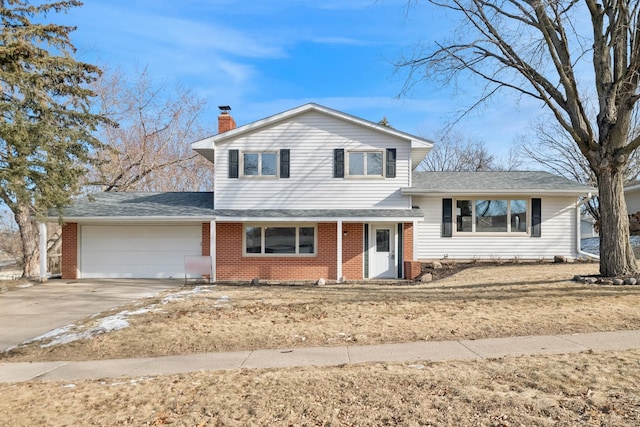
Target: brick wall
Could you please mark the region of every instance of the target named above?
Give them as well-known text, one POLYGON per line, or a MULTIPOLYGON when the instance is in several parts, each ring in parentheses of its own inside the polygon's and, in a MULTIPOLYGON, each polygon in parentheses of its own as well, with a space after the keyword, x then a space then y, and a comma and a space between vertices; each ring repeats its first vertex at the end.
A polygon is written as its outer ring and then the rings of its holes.
POLYGON ((264 280, 316 280, 322 277, 329 280, 336 280, 336 270, 337 225, 333 223, 317 223, 317 253, 315 257, 267 256, 243 256, 242 252, 243 240, 243 227, 241 223, 217 223, 216 228, 216 256, 217 272, 216 279, 221 281, 230 280, 250 280, 255 277, 264 280))
POLYGON ((363 271, 363 246, 364 238, 363 223, 343 223, 343 232, 348 233, 345 237, 343 233, 343 275, 348 280, 360 280, 364 278, 363 271))
POLYGON ((404 223, 403 234, 403 249, 404 261, 413 261, 414 257, 413 252, 413 223, 404 223))
POLYGON ((412 280, 418 277, 421 273, 421 263, 414 260, 413 253, 413 223, 404 223, 403 230, 403 251, 404 257, 403 261, 404 271, 404 278, 412 280))
POLYGON ((62 226, 62 240, 61 275, 62 279, 78 279, 78 223, 67 223, 62 226))
POLYGON ((202 223, 202 239, 201 237, 202 245, 202 256, 210 256, 210 223, 206 222, 207 223, 202 223))

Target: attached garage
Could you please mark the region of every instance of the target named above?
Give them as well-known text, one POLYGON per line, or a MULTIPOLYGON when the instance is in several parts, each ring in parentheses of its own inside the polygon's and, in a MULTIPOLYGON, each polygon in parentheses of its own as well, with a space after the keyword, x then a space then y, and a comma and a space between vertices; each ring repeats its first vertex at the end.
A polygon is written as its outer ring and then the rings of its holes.
POLYGON ((185 271, 184 262, 185 256, 200 256, 202 252, 202 226, 198 225, 81 225, 78 238, 79 248, 79 278, 184 278, 185 271))
MULTIPOLYGON (((62 229, 62 250, 61 275, 63 279, 120 278, 185 278, 185 256, 197 257, 204 263, 203 256, 208 257, 210 253, 210 224, 215 217, 213 207, 213 192, 177 192, 147 193, 103 192, 76 201, 64 211, 64 223, 62 229)), ((58 219, 58 212, 50 212, 52 221, 58 219)), ((192 257, 190 271, 194 271, 192 257)), ((188 277, 198 277, 195 272, 188 277)))

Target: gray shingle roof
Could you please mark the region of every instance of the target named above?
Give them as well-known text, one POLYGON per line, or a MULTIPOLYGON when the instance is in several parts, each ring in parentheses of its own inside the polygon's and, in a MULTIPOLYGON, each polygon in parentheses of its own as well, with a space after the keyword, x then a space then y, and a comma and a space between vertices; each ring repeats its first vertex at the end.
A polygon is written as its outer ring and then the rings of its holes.
MULTIPOLYGON (((106 217, 193 217, 213 215, 213 192, 174 192, 152 193, 122 192, 107 192, 105 193, 98 193, 76 201, 70 206, 63 210, 63 217, 106 217)), ((49 212, 50 216, 57 216, 57 212, 49 212)))
POLYGON ((494 192, 535 193, 555 192, 580 193, 597 192, 595 188, 572 181, 566 178, 542 171, 492 171, 490 172, 414 172, 411 190, 442 193, 450 192, 454 193, 471 192, 469 193, 494 192))
MULTIPOLYGON (((153 193, 115 192, 93 194, 89 197, 77 200, 70 206, 63 210, 63 217, 68 218, 102 218, 107 219, 126 218, 165 217, 182 217, 239 218, 289 218, 293 219, 316 218, 418 218, 424 215, 419 209, 333 209, 329 210, 261 209, 229 210, 213 210, 213 192, 175 192, 153 193)), ((58 216, 56 212, 52 211, 48 214, 52 217, 58 216)))

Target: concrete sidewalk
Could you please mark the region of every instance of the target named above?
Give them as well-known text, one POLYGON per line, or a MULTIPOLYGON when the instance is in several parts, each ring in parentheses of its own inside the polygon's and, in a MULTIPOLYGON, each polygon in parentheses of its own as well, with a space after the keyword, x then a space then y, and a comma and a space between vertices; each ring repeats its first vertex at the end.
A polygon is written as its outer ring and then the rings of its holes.
POLYGON ((563 335, 535 336, 435 342, 422 342, 358 346, 321 347, 212 353, 176 356, 72 362, 0 363, 0 382, 51 381, 70 381, 75 380, 164 375, 202 371, 217 371, 237 369, 280 368, 315 366, 332 366, 372 362, 408 362, 477 359, 524 355, 576 353, 589 350, 602 351, 640 349, 640 330, 563 335))

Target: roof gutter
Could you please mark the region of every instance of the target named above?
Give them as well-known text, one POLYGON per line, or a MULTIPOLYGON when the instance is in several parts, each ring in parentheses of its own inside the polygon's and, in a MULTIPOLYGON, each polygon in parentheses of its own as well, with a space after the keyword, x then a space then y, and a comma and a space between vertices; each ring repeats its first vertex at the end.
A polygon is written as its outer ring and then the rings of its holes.
POLYGON ((410 196, 436 196, 447 195, 470 196, 510 195, 528 195, 535 194, 575 196, 584 194, 584 190, 560 190, 538 189, 515 189, 511 190, 507 189, 501 190, 458 190, 424 189, 403 188, 400 194, 410 196))
MULTIPOLYGON (((63 216, 64 222, 68 223, 72 222, 77 223, 93 223, 97 222, 104 223, 133 222, 145 223, 148 222, 209 222, 214 218, 212 214, 209 216, 143 216, 116 216, 112 217, 106 216, 79 217, 75 216, 63 216)), ((53 217, 47 217, 51 220, 58 220, 58 216, 53 217)))
POLYGON ((287 222, 288 223, 301 223, 306 222, 323 223, 321 222, 329 223, 338 222, 351 223, 374 222, 412 222, 422 219, 422 217, 411 216, 411 217, 402 216, 392 217, 376 217, 372 216, 364 217, 250 217, 246 216, 242 217, 229 217, 222 216, 213 218, 217 222, 235 222, 258 223, 266 222, 277 223, 287 222))

